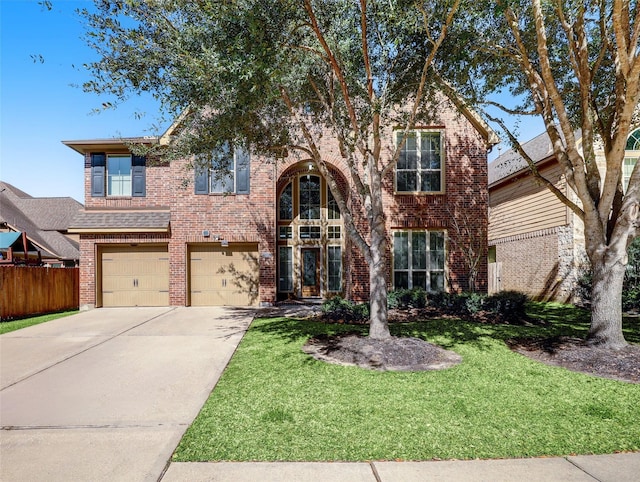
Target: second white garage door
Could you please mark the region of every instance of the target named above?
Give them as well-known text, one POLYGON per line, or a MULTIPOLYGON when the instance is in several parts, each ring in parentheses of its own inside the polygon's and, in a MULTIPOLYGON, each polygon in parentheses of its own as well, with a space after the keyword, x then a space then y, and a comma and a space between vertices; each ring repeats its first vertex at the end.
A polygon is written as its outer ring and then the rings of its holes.
POLYGON ((190 286, 190 301, 192 306, 256 306, 259 301, 258 291, 259 285, 259 257, 256 245, 240 244, 223 247, 218 244, 213 245, 191 245, 189 250, 190 286))

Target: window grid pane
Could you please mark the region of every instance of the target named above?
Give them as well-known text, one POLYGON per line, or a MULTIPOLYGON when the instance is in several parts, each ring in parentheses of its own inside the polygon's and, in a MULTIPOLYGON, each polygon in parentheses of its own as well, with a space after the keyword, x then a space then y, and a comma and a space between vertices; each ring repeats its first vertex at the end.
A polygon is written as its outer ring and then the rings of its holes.
POLYGON ((341 248, 337 246, 328 246, 328 291, 341 291, 342 269, 341 248))
POLYGON ((130 155, 121 155, 119 156, 108 156, 107 163, 107 195, 112 196, 131 196, 131 183, 132 185, 131 173, 132 167, 130 155))
POLYGON ((292 239, 292 227, 290 226, 280 226, 279 229, 279 239, 292 239))
POLYGON ((300 226, 300 239, 320 239, 321 233, 320 226, 300 226))
MULTIPOLYGON (((396 169, 396 192, 442 192, 442 165, 441 132, 418 131, 409 134, 401 151, 396 169)), ((397 133, 397 143, 402 141, 402 133, 397 133)))
POLYGON ((285 220, 289 220, 293 219, 293 193, 292 195, 293 186, 290 182, 284 190, 283 190, 279 200, 279 215, 280 219, 285 220))
POLYGON ((340 219, 340 211, 337 202, 334 197, 330 190, 327 187, 327 218, 332 220, 336 219, 340 219))
POLYGON ((339 226, 328 226, 327 229, 327 237, 330 239, 340 239, 341 237, 341 227, 339 226))
POLYGON ((420 288, 432 291, 444 291, 445 251, 444 232, 416 231, 402 231, 394 233, 393 242, 394 267, 393 280, 395 289, 414 288, 420 288))
POLYGON ((300 219, 320 219, 320 178, 317 176, 313 176, 307 175, 307 176, 300 178, 300 219))
POLYGON ((292 247, 279 247, 279 291, 293 291, 293 270, 292 247))

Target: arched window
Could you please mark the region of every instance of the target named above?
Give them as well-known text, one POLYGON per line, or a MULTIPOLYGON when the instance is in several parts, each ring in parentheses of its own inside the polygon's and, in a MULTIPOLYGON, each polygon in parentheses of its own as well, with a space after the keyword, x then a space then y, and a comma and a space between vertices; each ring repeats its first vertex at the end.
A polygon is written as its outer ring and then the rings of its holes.
POLYGON ((293 187, 292 183, 289 183, 282 192, 280 196, 279 203, 279 218, 282 220, 293 220, 293 187))
POLYGON ((320 177, 312 175, 308 175, 300 177, 300 219, 307 220, 320 219, 321 193, 320 184, 320 177))
POLYGON ((635 150, 640 151, 640 128, 638 128, 631 133, 628 138, 625 150, 635 150))

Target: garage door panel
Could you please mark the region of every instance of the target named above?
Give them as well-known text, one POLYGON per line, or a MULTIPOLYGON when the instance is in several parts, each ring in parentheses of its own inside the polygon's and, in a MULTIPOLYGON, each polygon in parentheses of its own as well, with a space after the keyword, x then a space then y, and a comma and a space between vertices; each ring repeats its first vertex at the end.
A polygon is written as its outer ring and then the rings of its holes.
POLYGON ((190 270, 191 304, 195 306, 200 305, 214 305, 245 306, 256 305, 258 301, 259 267, 258 253, 255 245, 233 245, 228 247, 214 246, 193 246, 190 250, 190 270))
POLYGON ((152 246, 106 246, 102 248, 102 306, 169 306, 169 262, 167 246, 154 245, 152 246))

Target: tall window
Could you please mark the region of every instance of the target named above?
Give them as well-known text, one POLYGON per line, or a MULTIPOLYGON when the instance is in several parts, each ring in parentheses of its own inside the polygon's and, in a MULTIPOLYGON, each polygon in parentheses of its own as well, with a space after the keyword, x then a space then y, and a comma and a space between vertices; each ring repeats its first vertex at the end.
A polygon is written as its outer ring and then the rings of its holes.
POLYGON ((341 246, 327 246, 327 261, 328 281, 327 279, 328 287, 328 291, 336 292, 341 290, 342 272, 342 263, 341 246))
POLYGON ((327 218, 331 220, 340 219, 340 212, 338 204, 330 190, 327 185, 327 218))
POLYGON ((107 196, 131 196, 132 192, 132 164, 130 155, 107 155, 107 196))
POLYGON ((398 289, 407 288, 420 288, 430 291, 444 291, 445 252, 444 233, 440 231, 416 231, 399 231, 394 233, 393 244, 393 273, 394 288, 398 289))
POLYGON ((320 188, 320 180, 319 176, 307 175, 300 178, 300 219, 305 220, 320 219, 320 207, 321 203, 320 188))
POLYGON ((282 192, 280 196, 279 203, 279 218, 282 220, 289 220, 293 219, 293 184, 289 183, 282 192))
MULTIPOLYGON (((396 192, 443 192, 443 160, 442 137, 441 132, 437 131, 419 131, 409 132, 402 148, 396 168, 396 192)), ((403 132, 396 132, 396 140, 398 144, 402 142, 403 132)))
POLYGON ((282 246, 279 249, 279 291, 284 292, 289 292, 293 291, 293 252, 292 247, 282 246))

